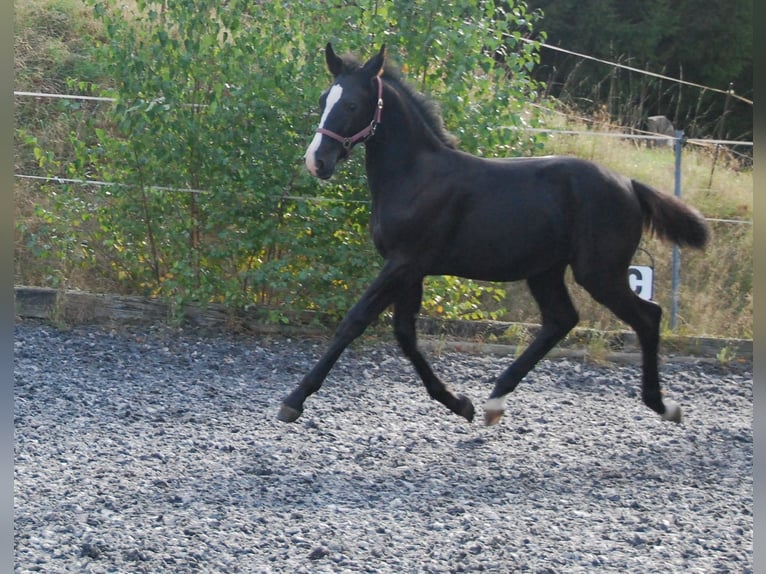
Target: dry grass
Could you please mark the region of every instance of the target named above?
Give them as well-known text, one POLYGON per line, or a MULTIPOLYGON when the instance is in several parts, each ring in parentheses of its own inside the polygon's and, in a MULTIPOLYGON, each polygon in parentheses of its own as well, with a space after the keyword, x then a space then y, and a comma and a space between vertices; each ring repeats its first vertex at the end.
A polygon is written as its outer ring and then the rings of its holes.
MULTIPOLYGON (((752 337, 752 320, 753 172, 751 168, 742 168, 733 156, 720 153, 715 164, 713 147, 687 144, 683 150, 681 166, 681 197, 709 218, 738 220, 745 223, 710 222, 713 239, 705 253, 683 249, 681 256, 678 333, 689 334, 748 338, 752 337)), ((559 129, 597 132, 594 136, 555 135, 550 137, 546 146, 546 153, 572 155, 595 161, 625 175, 642 181, 668 193, 675 193, 675 151, 670 147, 650 147, 640 140, 623 139, 598 135, 598 132, 613 132, 618 130, 605 122, 573 122, 554 115, 551 119, 552 126, 559 129)), ((671 303, 672 247, 652 238, 645 238, 641 245, 653 256, 655 269, 655 298, 665 309, 664 322, 668 325, 671 303)), ((590 299, 586 292, 570 281, 574 298, 585 324, 597 328, 623 328, 622 324, 590 299)), ((636 263, 645 264, 649 262, 645 254, 638 252, 636 263)))

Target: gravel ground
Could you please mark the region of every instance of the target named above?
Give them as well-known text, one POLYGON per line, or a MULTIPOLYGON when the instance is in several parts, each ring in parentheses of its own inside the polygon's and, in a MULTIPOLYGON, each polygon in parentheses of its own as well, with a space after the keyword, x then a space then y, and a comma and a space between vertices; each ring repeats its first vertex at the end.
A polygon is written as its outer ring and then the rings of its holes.
MULTIPOLYGON (((752 371, 750 365, 725 368, 711 363, 665 363, 662 368, 666 392, 684 408, 683 424, 665 423, 640 403, 637 366, 596 366, 565 359, 541 362, 513 394, 505 417, 496 427, 484 428, 480 409, 472 425, 429 399, 410 366, 392 344, 357 345, 346 352, 296 424, 277 422, 278 405, 325 348, 323 342, 152 328, 108 330, 85 326, 62 331, 43 324, 26 322, 15 325, 15 572, 218 572, 222 573, 493 572, 575 573, 579 572, 752 573, 753 505, 752 371)), ((436 372, 480 406, 508 359, 447 352, 431 356, 436 372)))

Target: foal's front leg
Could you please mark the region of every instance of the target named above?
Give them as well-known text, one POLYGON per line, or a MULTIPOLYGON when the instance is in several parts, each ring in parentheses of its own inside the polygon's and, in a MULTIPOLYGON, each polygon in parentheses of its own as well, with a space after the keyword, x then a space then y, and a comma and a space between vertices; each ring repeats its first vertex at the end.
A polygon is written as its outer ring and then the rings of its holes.
POLYGON ((451 411, 467 419, 469 422, 473 420, 475 409, 469 398, 463 395, 455 395, 435 374, 426 359, 418 349, 416 331, 416 319, 422 302, 422 279, 415 282, 410 286, 403 288, 399 297, 395 303, 393 324, 395 337, 404 354, 408 357, 424 384, 430 396, 445 406, 451 411))
POLYGON ((398 285, 397 268, 389 262, 384 267, 362 297, 349 311, 339 326, 328 349, 312 369, 295 389, 284 399, 278 415, 279 420, 285 422, 293 422, 301 416, 304 402, 308 396, 319 390, 328 373, 347 346, 363 332, 394 300, 398 285))

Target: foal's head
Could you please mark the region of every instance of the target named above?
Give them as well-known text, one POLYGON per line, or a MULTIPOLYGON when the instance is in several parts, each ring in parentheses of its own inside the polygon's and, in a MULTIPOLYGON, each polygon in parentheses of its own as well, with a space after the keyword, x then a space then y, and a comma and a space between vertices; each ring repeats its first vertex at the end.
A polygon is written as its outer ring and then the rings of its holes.
POLYGON ((385 57, 385 46, 382 46, 379 52, 362 65, 349 57, 341 58, 334 53, 332 47, 328 42, 325 52, 327 66, 334 79, 332 86, 321 95, 320 102, 322 113, 317 131, 305 154, 306 167, 311 174, 325 180, 332 176, 337 162, 347 157, 353 146, 371 136, 379 116, 378 108, 380 95, 380 82, 379 77, 382 73, 385 57))

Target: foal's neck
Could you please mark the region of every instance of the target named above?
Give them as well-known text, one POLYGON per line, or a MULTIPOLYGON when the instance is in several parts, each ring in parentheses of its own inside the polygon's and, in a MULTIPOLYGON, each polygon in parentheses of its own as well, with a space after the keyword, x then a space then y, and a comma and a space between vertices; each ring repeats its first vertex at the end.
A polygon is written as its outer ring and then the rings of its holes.
POLYGON ((377 126, 375 134, 366 144, 366 169, 371 190, 374 194, 387 184, 394 186, 401 186, 404 179, 409 177, 413 169, 417 169, 425 154, 434 153, 448 149, 435 133, 415 107, 408 100, 408 96, 394 86, 386 84, 383 93, 384 105, 381 123, 377 126))

